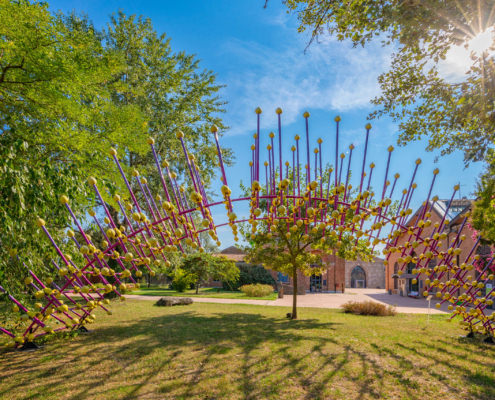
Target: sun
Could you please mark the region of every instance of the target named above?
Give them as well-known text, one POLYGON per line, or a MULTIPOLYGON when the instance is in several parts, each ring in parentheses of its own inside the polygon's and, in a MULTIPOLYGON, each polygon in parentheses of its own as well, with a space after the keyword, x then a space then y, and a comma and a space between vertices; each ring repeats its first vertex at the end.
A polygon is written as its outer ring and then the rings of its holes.
POLYGON ((472 66, 474 62, 472 55, 476 57, 484 56, 485 57, 491 57, 495 55, 495 30, 493 26, 467 39, 464 43, 450 48, 447 53, 445 59, 440 62, 439 69, 441 72, 449 81, 454 82, 464 79, 466 73, 472 66))
POLYGON ((470 52, 474 52, 477 55, 481 55, 484 53, 494 53, 492 48, 494 44, 494 27, 490 27, 490 28, 483 31, 479 33, 467 42, 467 48, 470 52))

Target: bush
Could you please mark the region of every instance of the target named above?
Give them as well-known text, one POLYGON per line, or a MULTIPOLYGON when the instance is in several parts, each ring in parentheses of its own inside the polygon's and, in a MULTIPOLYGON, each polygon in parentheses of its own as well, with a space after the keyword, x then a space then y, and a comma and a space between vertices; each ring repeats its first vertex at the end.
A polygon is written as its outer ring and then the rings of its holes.
POLYGON ((267 296, 272 293, 273 293, 274 289, 271 285, 261 284, 250 284, 248 285, 244 285, 240 287, 240 289, 246 296, 253 297, 262 297, 267 296))
POLYGON ((239 276, 238 280, 234 282, 230 281, 222 281, 223 288, 226 290, 239 290, 240 287, 246 285, 259 283, 262 284, 275 286, 276 282, 268 271, 262 266, 244 263, 236 263, 239 268, 239 276))
POLYGON ((188 288, 195 282, 197 278, 193 275, 188 273, 182 269, 180 267, 174 271, 172 278, 172 282, 170 288, 178 292, 184 292, 188 288))
POLYGON ((345 313, 350 313, 358 315, 386 316, 392 316, 396 314, 396 310, 394 306, 386 305, 372 301, 367 301, 359 302, 351 301, 341 305, 345 313))

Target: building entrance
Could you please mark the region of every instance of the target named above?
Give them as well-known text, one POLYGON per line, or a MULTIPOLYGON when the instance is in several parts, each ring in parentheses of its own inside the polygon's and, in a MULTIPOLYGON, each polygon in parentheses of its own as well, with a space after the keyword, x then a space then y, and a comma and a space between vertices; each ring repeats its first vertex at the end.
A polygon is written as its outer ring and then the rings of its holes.
POLYGON ((310 292, 322 292, 322 275, 320 274, 312 274, 310 278, 310 292))

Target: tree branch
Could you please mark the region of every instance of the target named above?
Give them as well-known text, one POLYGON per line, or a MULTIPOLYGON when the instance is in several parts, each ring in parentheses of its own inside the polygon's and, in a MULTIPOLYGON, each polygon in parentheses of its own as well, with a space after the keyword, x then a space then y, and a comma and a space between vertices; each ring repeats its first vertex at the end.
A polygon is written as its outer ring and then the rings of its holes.
POLYGON ((13 69, 19 69, 24 70, 23 65, 24 67, 24 61, 25 61, 24 57, 23 57, 20 64, 18 65, 8 65, 3 68, 2 67, 2 72, 0 76, 0 83, 4 83, 5 77, 8 70, 13 69))

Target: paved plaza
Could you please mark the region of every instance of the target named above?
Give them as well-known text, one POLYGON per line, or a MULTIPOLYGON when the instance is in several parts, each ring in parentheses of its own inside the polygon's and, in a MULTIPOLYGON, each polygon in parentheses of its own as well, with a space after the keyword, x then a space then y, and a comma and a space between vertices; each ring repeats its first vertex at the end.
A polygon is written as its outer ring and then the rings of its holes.
MULTIPOLYGON (((430 312, 433 314, 446 313, 448 304, 442 305, 441 309, 435 309, 436 302, 432 300, 431 305, 431 309, 428 308, 428 302, 424 299, 419 299, 404 297, 397 295, 390 295, 385 289, 346 289, 346 293, 308 293, 304 295, 299 295, 297 299, 298 307, 330 308, 334 309, 339 308, 345 303, 349 301, 365 301, 370 300, 389 305, 394 305, 399 313, 426 313, 430 312)), ((276 306, 292 306, 292 295, 286 295, 282 299, 270 300, 254 300, 232 299, 210 298, 193 298, 194 302, 220 303, 229 304, 246 304, 276 306)), ((136 299, 156 301, 158 296, 129 295, 125 297, 136 299)))

